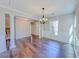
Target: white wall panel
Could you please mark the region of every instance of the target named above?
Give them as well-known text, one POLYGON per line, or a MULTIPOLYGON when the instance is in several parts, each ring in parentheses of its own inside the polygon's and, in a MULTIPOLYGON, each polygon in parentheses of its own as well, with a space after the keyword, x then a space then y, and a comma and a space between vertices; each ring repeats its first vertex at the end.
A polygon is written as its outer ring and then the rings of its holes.
POLYGON ((21 39, 22 38, 31 36, 31 30, 30 26, 31 26, 30 22, 26 19, 20 18, 16 18, 15 21, 15 27, 16 35, 16 39, 21 39))

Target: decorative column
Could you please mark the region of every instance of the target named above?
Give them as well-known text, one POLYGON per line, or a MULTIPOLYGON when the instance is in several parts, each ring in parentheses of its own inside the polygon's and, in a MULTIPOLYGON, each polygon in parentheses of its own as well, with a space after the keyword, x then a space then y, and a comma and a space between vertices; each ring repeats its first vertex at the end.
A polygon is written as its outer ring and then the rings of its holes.
POLYGON ((16 47, 15 42, 15 20, 14 22, 15 18, 14 20, 14 15, 11 14, 10 17, 10 49, 11 49, 16 47))
POLYGON ((39 21, 39 39, 41 39, 41 25, 39 21))
POLYGON ((0 14, 0 53, 1 53, 5 51, 6 51, 6 41, 5 34, 6 36, 5 29, 5 14, 1 13, 0 14))
POLYGON ((31 40, 31 44, 33 40, 32 33, 32 22, 30 22, 30 28, 31 40))

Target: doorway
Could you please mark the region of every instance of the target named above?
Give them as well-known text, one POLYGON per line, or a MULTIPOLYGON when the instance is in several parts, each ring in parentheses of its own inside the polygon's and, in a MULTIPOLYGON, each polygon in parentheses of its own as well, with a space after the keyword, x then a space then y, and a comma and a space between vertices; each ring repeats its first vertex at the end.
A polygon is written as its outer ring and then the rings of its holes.
POLYGON ((38 39, 39 37, 39 23, 37 22, 31 22, 31 34, 33 39, 38 39))
POLYGON ((5 17, 5 21, 6 19, 5 23, 5 27, 6 39, 6 47, 8 51, 10 47, 10 18, 9 14, 6 14, 5 17))

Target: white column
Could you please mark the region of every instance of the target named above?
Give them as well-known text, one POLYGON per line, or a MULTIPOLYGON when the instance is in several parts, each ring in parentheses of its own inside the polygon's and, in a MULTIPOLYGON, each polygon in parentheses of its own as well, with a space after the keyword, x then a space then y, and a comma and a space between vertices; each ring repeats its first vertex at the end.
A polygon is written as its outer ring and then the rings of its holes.
POLYGON ((39 40, 41 37, 41 30, 42 32, 40 21, 39 23, 39 40))
POLYGON ((30 22, 30 28, 31 40, 31 44, 33 39, 32 34, 32 24, 30 22))
POLYGON ((6 44, 5 33, 6 35, 5 30, 5 14, 0 13, 0 53, 4 52, 6 49, 6 44))
POLYGON ((14 15, 10 15, 10 49, 15 48, 16 47, 15 42, 15 30, 14 26, 15 24, 14 19, 14 15))

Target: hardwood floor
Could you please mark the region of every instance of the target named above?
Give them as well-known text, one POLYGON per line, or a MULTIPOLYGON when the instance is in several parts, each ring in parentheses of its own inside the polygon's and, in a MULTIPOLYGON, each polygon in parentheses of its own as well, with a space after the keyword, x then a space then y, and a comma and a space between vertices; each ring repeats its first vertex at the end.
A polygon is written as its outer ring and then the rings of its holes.
POLYGON ((32 43, 30 39, 31 38, 22 38, 24 39, 17 40, 16 48, 12 49, 13 50, 9 50, 5 52, 4 51, 1 55, 0 53, 0 58, 67 58, 72 57, 73 59, 74 55, 74 52, 72 46, 68 44, 61 43, 57 41, 49 39, 44 38, 39 40, 40 39, 33 39, 32 43))

